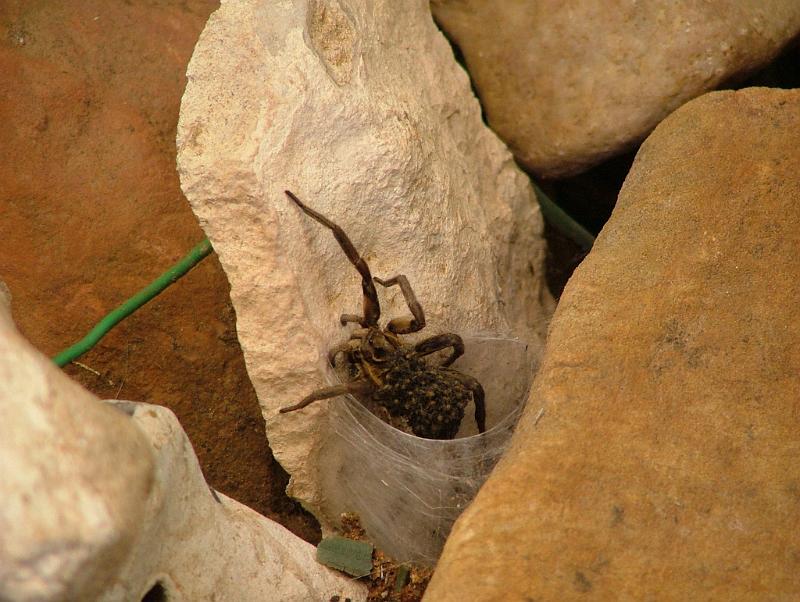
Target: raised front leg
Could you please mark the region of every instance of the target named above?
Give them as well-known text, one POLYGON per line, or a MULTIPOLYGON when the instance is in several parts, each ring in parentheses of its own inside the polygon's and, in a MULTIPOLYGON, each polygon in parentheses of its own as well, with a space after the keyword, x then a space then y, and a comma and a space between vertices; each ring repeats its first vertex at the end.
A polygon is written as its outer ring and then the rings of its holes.
POLYGON ((376 291, 369 268, 366 262, 360 255, 342 228, 321 214, 307 206, 296 196, 286 189, 285 193, 308 215, 323 225, 332 230, 335 238, 350 261, 356 267, 362 278, 363 306, 364 317, 345 314, 341 318, 342 326, 349 322, 358 322, 362 327, 377 326, 380 315, 380 306, 376 291))
POLYGON ((389 287, 395 285, 399 285, 405 300, 413 316, 408 316, 392 319, 388 324, 386 329, 395 334, 406 334, 416 332, 422 329, 426 325, 424 312, 415 295, 405 275, 397 275, 386 280, 382 280, 376 277, 373 279, 379 284, 385 287, 389 287))
POLYGON ((479 381, 473 377, 462 373, 450 368, 448 372, 460 381, 471 391, 475 407, 475 419, 479 433, 485 432, 486 428, 485 393, 483 388, 479 381))
POLYGON ((458 335, 451 333, 446 333, 437 335, 421 341, 415 345, 415 350, 418 356, 422 356, 427 355, 452 346, 452 353, 442 365, 444 367, 450 366, 454 361, 464 353, 465 347, 462 338, 458 335))
POLYGON ((280 413, 285 413, 295 411, 306 407, 316 401, 327 399, 346 394, 370 394, 374 389, 373 385, 366 381, 354 381, 354 382, 322 388, 312 393, 297 404, 279 409, 280 413))

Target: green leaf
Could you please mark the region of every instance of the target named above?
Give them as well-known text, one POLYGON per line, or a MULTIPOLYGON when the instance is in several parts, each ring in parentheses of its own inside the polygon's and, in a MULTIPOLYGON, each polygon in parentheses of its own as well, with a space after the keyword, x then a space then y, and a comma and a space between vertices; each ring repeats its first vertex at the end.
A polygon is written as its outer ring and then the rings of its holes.
POLYGON ((372 559, 373 547, 370 543, 352 540, 337 536, 323 538, 317 547, 317 561, 322 564, 342 571, 357 578, 368 575, 372 568, 372 559))

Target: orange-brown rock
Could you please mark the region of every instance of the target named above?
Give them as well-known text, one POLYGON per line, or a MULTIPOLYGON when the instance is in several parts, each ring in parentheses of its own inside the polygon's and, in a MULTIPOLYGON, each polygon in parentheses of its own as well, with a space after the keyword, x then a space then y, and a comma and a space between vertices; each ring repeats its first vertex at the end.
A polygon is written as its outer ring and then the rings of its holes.
POLYGON ((425 600, 800 600, 800 438, 797 431, 800 412, 800 168, 800 91, 748 89, 738 92, 713 92, 687 104, 659 125, 640 150, 613 214, 592 251, 566 288, 552 325, 543 364, 511 449, 452 532, 425 600))
MULTIPOLYGON (((21 330, 36 347, 50 356, 79 340, 101 318, 184 256, 204 235, 181 192, 175 168, 175 134, 186 66, 202 27, 219 0, 125 2, 118 0, 75 0, 67 3, 38 0, 7 0, 0 3, 0 276, 13 292, 13 314, 21 330)), ((265 514, 278 517, 308 539, 318 538, 318 530, 283 493, 287 477, 272 459, 264 437, 264 426, 236 337, 234 313, 228 295, 228 282, 214 255, 171 288, 123 322, 66 372, 100 397, 132 399, 167 405, 174 410, 192 440, 211 485, 265 514)))

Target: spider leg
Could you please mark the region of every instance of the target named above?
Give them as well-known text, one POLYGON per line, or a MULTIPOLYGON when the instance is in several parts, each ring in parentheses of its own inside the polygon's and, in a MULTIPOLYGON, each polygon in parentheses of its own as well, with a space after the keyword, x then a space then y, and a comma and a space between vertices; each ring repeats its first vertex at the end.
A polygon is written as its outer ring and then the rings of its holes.
POLYGON ((327 356, 329 364, 333 367, 336 367, 336 359, 339 354, 344 353, 351 353, 358 347, 353 345, 353 339, 351 338, 350 340, 346 341, 335 346, 331 348, 328 352, 327 356))
POLYGON ((300 402, 294 405, 285 407, 280 409, 280 413, 285 413, 295 411, 304 408, 314 402, 346 394, 367 394, 373 391, 373 385, 366 381, 354 381, 350 383, 331 386, 320 389, 310 394, 300 402))
POLYGON ((452 353, 442 365, 444 367, 450 366, 454 361, 464 353, 465 347, 462 339, 459 335, 450 333, 445 333, 422 340, 415 345, 415 351, 419 357, 430 354, 448 347, 452 347, 452 353))
POLYGON ((362 328, 358 329, 354 329, 350 334, 349 339, 351 341, 357 340, 361 340, 369 335, 370 330, 367 328, 362 328))
POLYGON ((471 376, 464 374, 453 369, 448 369, 447 372, 457 379, 471 391, 475 407, 475 420, 478 428, 478 432, 482 433, 486 431, 485 394, 484 389, 477 379, 471 376))
POLYGON ((388 324, 386 329, 395 334, 406 334, 416 332, 422 329, 426 324, 424 312, 413 291, 406 276, 402 275, 397 275, 386 280, 382 280, 376 277, 374 279, 377 283, 385 287, 389 287, 395 285, 399 285, 405 300, 413 316, 408 316, 392 319, 388 324))
POLYGON ((342 326, 345 326, 349 323, 356 323, 364 327, 364 318, 361 316, 353 314, 342 314, 340 317, 340 322, 342 326))
POLYGON ((363 317, 346 314, 341 317, 342 326, 349 322, 358 322, 364 327, 377 325, 380 315, 380 307, 377 294, 368 265, 358 252, 342 228, 321 214, 307 206, 295 195, 286 189, 285 193, 308 215, 331 230, 340 246, 350 261, 357 269, 362 278, 363 304, 363 317))

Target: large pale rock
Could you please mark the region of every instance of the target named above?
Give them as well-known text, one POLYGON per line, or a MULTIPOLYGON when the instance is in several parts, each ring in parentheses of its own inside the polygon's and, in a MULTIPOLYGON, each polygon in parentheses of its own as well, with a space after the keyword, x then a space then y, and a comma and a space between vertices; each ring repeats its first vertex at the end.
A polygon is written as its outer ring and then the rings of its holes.
POLYGON ((504 459, 452 531, 425 600, 561 600, 590 598, 601 600, 800 600, 800 546, 796 535, 800 519, 800 439, 797 426, 800 397, 800 203, 800 160, 797 152, 800 123, 800 91, 751 90, 711 93, 687 104, 661 123, 641 148, 611 218, 591 252, 568 284, 552 323, 547 348, 530 398, 546 405, 539 423, 528 409, 504 459))
MULTIPOLYGON (((347 338, 338 315, 361 312, 360 280, 329 232, 299 211, 282 192, 287 188, 344 228, 378 277, 406 273, 426 312, 428 325, 421 337, 443 331, 517 335, 537 350, 548 302, 542 279, 542 221, 530 185, 500 141, 481 123, 480 108, 448 44, 433 23, 426 1, 323 0, 307 2, 239 0, 227 2, 211 17, 191 60, 178 130, 178 163, 183 189, 215 247, 229 279, 241 345, 267 421, 272 451, 292 475, 290 491, 318 515, 323 501, 317 471, 319 454, 326 435, 326 401, 293 414, 277 415, 278 408, 292 404, 323 383, 323 355, 332 344, 347 338)), ((381 291, 384 318, 409 313, 398 290, 381 291)))
POLYGON ((285 529, 224 495, 214 496, 204 480, 191 445, 171 410, 158 406, 119 401, 116 409, 83 390, 28 344, 13 327, 5 303, 0 303, 0 492, 0 599, 18 601, 141 600, 149 590, 150 598, 174 601, 235 600, 327 600, 336 595, 364 601, 366 588, 315 563, 315 549, 285 529))
POLYGON ((154 586, 162 588, 169 600, 230 600, 259 602, 265 600, 327 600, 336 595, 356 601, 366 600, 366 587, 344 575, 316 564, 315 548, 283 527, 221 493, 212 493, 204 479, 194 452, 183 430, 172 412, 161 406, 123 402, 121 407, 132 415, 133 421, 145 433, 156 456, 155 487, 148 500, 137 546, 119 569, 119 578, 100 600, 110 602, 133 599, 154 586))
POLYGON ((695 0, 635 2, 624 0, 540 0, 489 2, 482 0, 432 0, 431 5, 438 22, 461 48, 491 124, 523 164, 545 178, 575 174, 639 143, 663 118, 686 101, 764 64, 800 31, 800 4, 795 0, 729 0, 699 3, 695 0))
POLYGON ((3 292, 5 285, 0 282, 0 500, 0 600, 94 600, 113 583, 119 565, 130 554, 145 513, 145 501, 153 492, 154 454, 145 437, 126 416, 104 404, 66 377, 51 361, 34 350, 15 330, 3 292))

